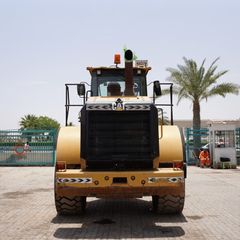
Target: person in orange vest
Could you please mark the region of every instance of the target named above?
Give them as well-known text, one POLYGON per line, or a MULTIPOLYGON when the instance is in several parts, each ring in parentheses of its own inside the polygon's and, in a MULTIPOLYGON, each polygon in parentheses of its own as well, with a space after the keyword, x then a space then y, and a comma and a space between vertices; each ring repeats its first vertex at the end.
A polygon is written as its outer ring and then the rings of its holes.
POLYGON ((209 153, 207 149, 202 149, 199 155, 200 165, 200 167, 204 168, 202 167, 206 166, 208 167, 210 166, 210 162, 209 153))

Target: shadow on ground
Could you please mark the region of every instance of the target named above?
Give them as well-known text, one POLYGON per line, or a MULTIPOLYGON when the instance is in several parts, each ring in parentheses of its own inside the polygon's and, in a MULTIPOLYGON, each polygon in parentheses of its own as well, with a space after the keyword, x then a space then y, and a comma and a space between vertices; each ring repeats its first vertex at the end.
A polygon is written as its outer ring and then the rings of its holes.
POLYGON ((52 223, 60 225, 61 226, 55 230, 54 237, 64 239, 84 239, 107 238, 117 239, 122 238, 145 238, 178 237, 185 235, 184 230, 176 224, 187 222, 186 218, 182 215, 159 215, 151 212, 151 202, 140 199, 120 200, 113 200, 101 199, 99 200, 95 200, 88 203, 87 209, 85 214, 81 216, 60 216, 58 215, 52 219, 52 223))

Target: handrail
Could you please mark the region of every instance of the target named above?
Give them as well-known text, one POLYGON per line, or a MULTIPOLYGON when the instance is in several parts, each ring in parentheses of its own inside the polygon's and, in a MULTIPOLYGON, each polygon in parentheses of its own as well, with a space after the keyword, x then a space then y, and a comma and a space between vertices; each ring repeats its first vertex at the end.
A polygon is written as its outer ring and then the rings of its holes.
POLYGON ((162 139, 163 135, 163 109, 161 108, 157 109, 160 111, 162 116, 161 119, 160 126, 161 130, 161 134, 159 139, 162 139))

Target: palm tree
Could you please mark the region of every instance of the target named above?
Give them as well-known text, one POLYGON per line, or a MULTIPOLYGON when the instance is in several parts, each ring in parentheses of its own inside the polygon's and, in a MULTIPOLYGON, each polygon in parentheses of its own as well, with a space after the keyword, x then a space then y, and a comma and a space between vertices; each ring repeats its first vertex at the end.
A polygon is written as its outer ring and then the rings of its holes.
POLYGON ((46 116, 40 116, 38 117, 32 114, 28 114, 21 118, 21 120, 19 123, 22 130, 40 129, 59 129, 60 127, 60 123, 59 123, 55 120, 46 116))
POLYGON ((20 122, 19 122, 21 129, 36 129, 38 125, 38 117, 36 117, 36 116, 32 114, 28 114, 21 118, 20 122))
MULTIPOLYGON (((216 72, 217 67, 216 63, 220 58, 215 59, 207 70, 204 66, 206 58, 198 68, 197 63, 191 59, 183 58, 185 65, 177 65, 178 69, 172 68, 167 68, 167 71, 171 74, 168 80, 174 84, 173 93, 178 96, 178 103, 185 98, 191 100, 193 104, 193 130, 197 132, 201 127, 200 106, 200 102, 205 99, 207 101, 211 97, 219 95, 224 97, 228 94, 239 94, 240 86, 236 84, 230 83, 225 83, 217 84, 217 82, 222 76, 228 72, 227 70, 218 72, 216 72)), ((195 150, 200 148, 201 140, 200 135, 195 135, 193 141, 194 139, 194 146, 195 150)), ((198 150, 194 152, 198 155, 198 150)))

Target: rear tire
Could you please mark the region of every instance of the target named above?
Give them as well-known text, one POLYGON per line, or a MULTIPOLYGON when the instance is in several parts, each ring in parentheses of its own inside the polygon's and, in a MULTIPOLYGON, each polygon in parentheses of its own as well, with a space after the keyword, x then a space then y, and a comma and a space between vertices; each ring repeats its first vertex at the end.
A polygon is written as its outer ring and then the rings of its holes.
POLYGON ((152 196, 152 208, 154 212, 161 214, 179 214, 182 212, 184 205, 184 195, 176 195, 166 194, 168 195, 158 196, 152 196))
POLYGON ((55 204, 57 212, 61 215, 74 214, 82 214, 85 212, 86 206, 86 197, 82 196, 67 197, 61 196, 57 196, 56 194, 55 199, 55 204))

